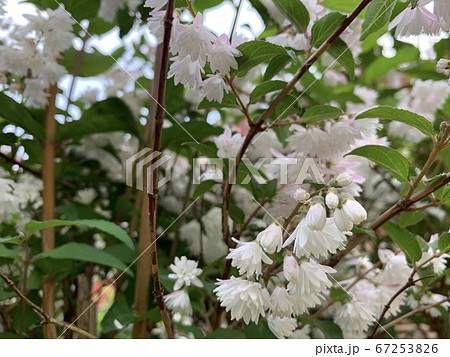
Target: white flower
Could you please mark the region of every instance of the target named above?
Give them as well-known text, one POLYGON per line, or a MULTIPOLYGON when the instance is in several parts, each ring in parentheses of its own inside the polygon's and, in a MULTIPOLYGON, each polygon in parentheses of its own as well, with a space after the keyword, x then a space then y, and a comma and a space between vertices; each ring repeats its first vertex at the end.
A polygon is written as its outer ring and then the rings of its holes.
POLYGON ((230 43, 227 34, 222 34, 216 41, 213 47, 212 51, 209 55, 210 67, 213 72, 217 71, 223 75, 229 74, 230 68, 237 69, 238 65, 235 57, 239 56, 241 55, 240 51, 233 47, 230 43))
POLYGON ((112 22, 118 10, 123 9, 125 5, 125 1, 123 0, 101 0, 100 7, 98 12, 98 16, 108 22, 112 22))
POLYGON ((208 78, 202 82, 200 86, 202 91, 202 94, 210 101, 222 102, 224 94, 224 90, 227 94, 230 90, 228 85, 221 76, 217 75, 207 75, 208 78))
MULTIPOLYGON (((447 297, 440 294, 435 294, 431 293, 433 294, 427 294, 422 297, 420 301, 420 302, 422 306, 427 305, 429 305, 440 302, 446 299, 447 297)), ((437 318, 441 316, 441 311, 435 307, 434 308, 428 309, 428 311, 433 318, 437 318)), ((447 311, 448 311, 450 306, 450 302, 446 301, 439 305, 447 311)))
POLYGON ((179 290, 181 291, 176 291, 168 295, 164 296, 164 300, 167 307, 169 309, 174 313, 179 313, 187 315, 192 315, 192 307, 190 301, 189 296, 185 290, 179 290))
POLYGON ((283 339, 292 336, 293 332, 297 327, 297 320, 294 318, 290 318, 286 317, 282 318, 271 315, 267 318, 268 322, 268 326, 272 333, 279 339, 283 339))
POLYGON ((41 28, 42 34, 45 39, 45 54, 57 56, 69 48, 72 44, 73 33, 72 30, 72 25, 76 23, 69 14, 60 6, 55 10, 47 9, 48 20, 44 22, 44 26, 41 28))
POLYGON ((447 31, 450 24, 450 2, 447 0, 434 0, 434 13, 441 24, 447 31))
POLYGON ((347 216, 344 212, 343 209, 339 208, 335 209, 333 217, 335 221, 336 227, 342 232, 350 231, 353 227, 353 223, 347 216))
POLYGON ((292 47, 290 48, 300 51, 308 49, 308 42, 304 34, 295 34, 295 35, 287 33, 282 33, 275 36, 266 38, 266 41, 270 43, 276 44, 283 47, 292 47))
POLYGON ((270 297, 267 289, 262 288, 261 284, 238 278, 232 277, 227 280, 220 280, 215 284, 220 286, 214 289, 214 291, 221 302, 221 306, 226 307, 226 311, 231 311, 231 318, 238 320, 242 318, 247 325, 251 320, 257 324, 260 316, 265 316, 265 312, 270 306, 270 297))
POLYGON ((175 86, 180 83, 188 87, 195 88, 199 86, 202 81, 202 73, 204 73, 202 66, 199 61, 191 62, 191 57, 188 55, 182 58, 178 56, 172 58, 173 63, 171 65, 168 74, 168 78, 174 77, 175 86))
POLYGON ((231 128, 226 127, 223 134, 219 136, 214 138, 214 141, 218 149, 217 155, 221 158, 235 158, 245 138, 241 134, 237 133, 232 136, 231 128))
POLYGON ((349 231, 353 228, 353 224, 358 224, 367 219, 367 213, 361 204, 352 198, 347 198, 341 208, 337 208, 334 212, 334 217, 336 225, 339 230, 344 232, 349 231))
POLYGON ((146 0, 144 4, 144 7, 147 7, 159 9, 163 7, 167 4, 167 0, 146 0))
POLYGON ((327 288, 331 287, 332 283, 328 278, 327 274, 331 274, 336 272, 333 268, 321 265, 312 260, 302 262, 299 267, 297 276, 293 276, 288 285, 288 291, 295 290, 299 296, 306 296, 316 294, 322 292, 327 288))
POLYGON ((339 248, 343 247, 346 240, 346 235, 338 229, 333 218, 327 218, 326 225, 322 231, 316 231, 311 229, 304 219, 301 221, 294 231, 286 241, 282 247, 286 247, 294 241, 294 254, 299 258, 310 254, 318 258, 325 257, 330 253, 334 254, 339 248))
POLYGON ((308 192, 301 188, 299 188, 294 192, 293 197, 294 199, 299 202, 304 202, 310 198, 310 194, 308 192))
POLYGON ((216 37, 208 30, 203 27, 203 18, 201 13, 198 12, 192 24, 188 25, 180 25, 178 28, 178 36, 175 45, 175 52, 176 50, 181 58, 189 55, 192 60, 197 60, 204 66, 207 58, 212 54, 213 48, 212 42, 216 41, 216 37))
POLYGON ((336 312, 334 317, 334 321, 342 330, 344 338, 362 338, 369 327, 374 322, 375 314, 370 304, 366 302, 357 300, 351 300, 340 307, 336 312))
POLYGON ((326 211, 324 205, 320 202, 313 202, 308 210, 305 220, 311 229, 321 231, 324 227, 326 223, 326 211))
POLYGON ((96 191, 92 188, 88 188, 77 191, 75 198, 74 196, 74 201, 81 203, 85 205, 90 205, 96 197, 97 195, 96 191))
POLYGON ((407 281, 411 273, 412 269, 408 265, 405 256, 401 253, 396 255, 391 251, 387 249, 380 249, 378 253, 380 260, 384 265, 383 269, 380 273, 375 280, 381 284, 402 284, 407 281))
POLYGON ((335 178, 335 182, 336 180, 338 186, 343 187, 347 186, 353 183, 353 176, 348 173, 341 173, 335 178))
POLYGON ((47 99, 48 95, 45 91, 45 87, 41 80, 35 79, 25 79, 25 89, 23 93, 24 97, 28 98, 26 104, 30 107, 39 109, 44 108, 47 104, 47 99))
POLYGON ((441 29, 440 25, 436 16, 424 7, 419 5, 414 8, 408 7, 397 16, 389 25, 389 31, 396 27, 395 35, 397 38, 415 36, 422 34, 433 35, 437 35, 440 33, 441 29))
POLYGON ((297 260, 294 256, 290 255, 286 255, 284 258, 283 263, 283 273, 285 277, 288 281, 292 281, 296 279, 298 277, 299 273, 299 266, 297 260))
POLYGON ((436 67, 436 68, 445 70, 450 69, 450 60, 448 59, 440 59, 437 64, 436 67))
POLYGON ((283 238, 282 227, 277 223, 272 223, 264 230, 257 235, 256 240, 264 249, 264 250, 270 254, 272 254, 275 252, 279 252, 283 244, 283 238))
POLYGON ((165 11, 160 11, 156 9, 151 12, 147 22, 151 35, 152 33, 157 39, 159 45, 163 42, 164 32, 164 20, 166 13, 165 11))
POLYGON ((336 191, 332 190, 329 190, 325 198, 325 202, 328 208, 333 210, 334 209, 338 207, 339 202, 339 198, 336 191))
POLYGON ((228 259, 232 259, 232 266, 237 267, 240 275, 246 274, 247 278, 254 274, 258 277, 262 272, 262 262, 268 264, 272 264, 273 262, 264 252, 261 247, 259 243, 255 241, 249 242, 242 242, 237 240, 233 238, 236 243, 240 245, 239 247, 234 249, 230 249, 230 253, 225 257, 228 259))
POLYGON ((198 262, 193 260, 189 260, 186 256, 182 256, 181 259, 175 256, 174 264, 169 265, 173 273, 169 274, 169 279, 176 279, 174 290, 178 290, 184 286, 188 287, 192 284, 198 287, 203 287, 203 284, 197 276, 202 273, 202 269, 197 268, 198 262))
POLYGON ((290 316, 293 312, 293 304, 290 296, 287 291, 284 287, 278 286, 273 291, 270 299, 272 307, 272 313, 277 316, 282 317, 290 316))

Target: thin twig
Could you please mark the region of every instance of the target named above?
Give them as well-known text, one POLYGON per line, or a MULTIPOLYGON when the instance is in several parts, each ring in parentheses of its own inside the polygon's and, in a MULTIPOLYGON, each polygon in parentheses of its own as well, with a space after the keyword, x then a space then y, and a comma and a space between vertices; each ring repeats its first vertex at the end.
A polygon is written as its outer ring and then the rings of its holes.
POLYGON ((31 307, 42 319, 41 323, 44 327, 50 324, 59 326, 77 333, 91 339, 96 339, 97 337, 71 324, 57 320, 50 316, 40 307, 35 304, 24 295, 21 290, 20 291, 11 279, 9 279, 0 269, 0 276, 5 282, 16 294, 23 302, 31 307))
POLYGON ((18 161, 13 158, 8 156, 5 154, 0 152, 0 157, 2 157, 5 161, 10 163, 14 165, 18 165, 20 167, 24 170, 38 177, 42 177, 42 173, 31 168, 18 161))

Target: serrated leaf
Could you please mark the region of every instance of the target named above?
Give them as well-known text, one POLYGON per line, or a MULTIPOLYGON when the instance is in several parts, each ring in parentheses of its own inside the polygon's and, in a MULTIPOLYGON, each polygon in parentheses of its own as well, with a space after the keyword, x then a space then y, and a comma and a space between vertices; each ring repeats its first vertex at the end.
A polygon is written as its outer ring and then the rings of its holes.
POLYGON ((351 79, 354 79, 355 63, 352 53, 345 42, 341 39, 337 39, 330 47, 328 51, 344 68, 351 79))
POLYGON ((308 11, 304 4, 299 0, 273 0, 274 4, 287 19, 296 27, 298 31, 303 33, 306 32, 308 26, 310 21, 310 16, 308 11))
POLYGON ((4 247, 6 246, 0 245, 0 258, 1 258, 20 259, 20 255, 17 251, 4 247))
POLYGON ((449 252, 450 250, 450 233, 446 233, 441 236, 440 237, 438 243, 438 247, 441 252, 449 252))
POLYGON ((133 242, 126 232, 120 227, 114 223, 108 221, 98 220, 79 220, 75 221, 63 220, 51 220, 42 222, 38 221, 32 221, 26 224, 25 227, 26 231, 30 234, 32 234, 40 230, 51 227, 66 226, 85 226, 97 229, 113 236, 123 243, 129 248, 134 251, 135 248, 133 242))
POLYGON ((210 190, 213 186, 217 184, 217 182, 213 180, 207 180, 202 182, 195 188, 193 198, 196 198, 202 195, 206 192, 210 190))
POLYGON ((58 259, 66 259, 78 261, 89 262, 107 266, 123 271, 127 271, 128 275, 133 275, 131 270, 127 270, 127 266, 116 257, 102 250, 97 249, 87 244, 71 242, 58 247, 53 250, 39 254, 34 257, 34 260, 39 260, 47 258, 58 259))
POLYGON ((408 260, 412 263, 417 262, 422 256, 422 252, 420 247, 414 235, 407 230, 399 227, 399 226, 391 222, 387 222, 381 227, 386 231, 389 236, 400 248, 405 254, 408 260))
POLYGON ((364 21, 362 26, 361 41, 367 38, 368 36, 382 28, 388 23, 393 11, 396 0, 373 0, 368 6, 365 15, 364 21))
POLYGON ((328 119, 334 119, 339 117, 344 113, 341 109, 336 107, 325 105, 317 105, 309 109, 303 114, 302 118, 308 123, 312 123, 328 119))
POLYGON ((14 237, 10 237, 0 238, 0 244, 7 244, 5 243, 14 244, 20 244, 22 241, 20 236, 12 236, 14 237))
POLYGON ((412 126, 419 130, 426 135, 427 135, 433 138, 435 134, 432 123, 423 117, 415 113, 409 111, 388 106, 378 106, 380 107, 373 108, 359 114, 356 118, 357 119, 373 118, 386 119, 401 122, 408 125, 412 126))
POLYGON ((44 130, 41 124, 36 120, 28 109, 24 106, 18 103, 10 97, 0 92, 0 118, 2 118, 8 122, 21 128, 38 139, 43 140, 45 136, 44 130))
POLYGON ((394 177, 403 182, 407 182, 408 180, 410 165, 407 159, 401 154, 397 151, 388 147, 377 145, 368 145, 355 149, 346 155, 354 155, 364 157, 376 163, 380 166, 384 168, 392 173, 394 177))
POLYGON ((249 41, 242 44, 238 47, 242 54, 237 60, 238 64, 238 69, 236 73, 238 76, 242 76, 259 64, 266 62, 268 62, 276 56, 281 55, 286 56, 290 58, 289 53, 282 47, 265 41, 257 40, 249 41))
POLYGON ((259 85, 254 89, 250 95, 250 103, 255 103, 258 99, 267 94, 276 91, 281 90, 286 87, 286 82, 278 80, 274 80, 272 81, 268 81, 263 83, 259 85))
POLYGON ((326 15, 316 22, 313 26, 311 32, 311 45, 315 47, 322 45, 329 37, 342 23, 346 18, 346 16, 338 12, 333 12, 326 15))
POLYGON ((269 63, 263 77, 264 81, 268 81, 280 71, 285 68, 290 61, 290 57, 289 56, 284 54, 280 54, 272 58, 269 63))
POLYGON ((415 212, 402 212, 399 218, 398 223, 399 227, 404 228, 414 225, 421 221, 424 217, 424 213, 417 211, 413 211, 415 212))

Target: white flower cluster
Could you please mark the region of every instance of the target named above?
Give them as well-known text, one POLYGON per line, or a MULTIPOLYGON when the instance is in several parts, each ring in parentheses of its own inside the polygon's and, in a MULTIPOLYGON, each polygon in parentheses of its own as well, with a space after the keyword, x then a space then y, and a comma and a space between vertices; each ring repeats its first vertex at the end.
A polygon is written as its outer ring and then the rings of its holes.
MULTIPOLYGON (((174 56, 168 74, 169 78, 174 78, 175 85, 180 83, 186 87, 201 89, 202 95, 210 101, 222 102, 224 93, 230 90, 224 79, 229 73, 231 69, 237 69, 237 63, 235 57, 240 56, 240 51, 235 47, 240 43, 231 43, 227 35, 223 33, 219 38, 203 26, 203 18, 201 13, 197 13, 191 24, 181 24, 179 18, 180 14, 175 12, 171 34, 170 51, 174 56), (212 73, 203 78, 206 63, 208 63, 212 73)), ((159 43, 163 42, 164 28, 164 19, 166 11, 162 9, 166 4, 167 0, 147 0, 144 6, 153 8, 148 21, 150 32, 155 35, 159 43)))
MULTIPOLYGON (((72 29, 73 20, 62 7, 55 10, 49 9, 36 15, 24 15, 28 21, 26 25, 12 27, 0 48, 0 72, 9 73, 25 77, 23 95, 27 99, 26 104, 31 107, 42 108, 47 104, 47 95, 45 91, 48 86, 57 82, 61 76, 66 73, 66 68, 57 62, 60 54, 71 46, 73 34, 72 29)), ((13 94, 23 88, 20 84, 11 79, 9 90, 13 94)), ((8 82, 3 81, 4 85, 8 82)))
POLYGON ((192 315, 192 308, 187 290, 189 286, 193 285, 201 288, 204 285, 198 277, 202 273, 202 269, 198 269, 198 263, 199 262, 187 259, 184 255, 180 258, 176 257, 174 263, 169 266, 173 273, 169 274, 169 278, 175 280, 174 289, 175 291, 165 296, 164 299, 168 309, 169 309, 174 313, 180 313, 184 315, 192 315), (184 285, 184 289, 180 290, 184 285))
POLYGON ((294 194, 296 200, 300 202, 304 208, 299 211, 300 221, 288 239, 283 242, 283 228, 278 222, 274 222, 256 236, 256 240, 244 242, 233 239, 238 246, 230 251, 226 259, 231 259, 231 265, 237 268, 240 276, 218 281, 215 291, 223 307, 231 313, 232 319, 243 319, 247 325, 250 321, 258 323, 260 317, 268 316, 269 326, 277 337, 290 337, 298 326, 295 316, 304 313, 321 302, 322 293, 333 285, 328 276, 336 271, 332 268, 319 264, 314 258, 325 257, 343 247, 349 229, 366 219, 366 210, 348 194, 342 191, 342 187, 352 184, 352 177, 348 174, 341 174, 330 182, 330 187, 324 197, 318 196, 311 198, 307 192, 300 188, 294 194), (271 274, 275 253, 283 253, 283 264, 279 266, 279 273, 271 274), (330 215, 334 210, 334 218, 330 215))
POLYGON ((396 17, 389 25, 389 31, 396 27, 395 36, 399 38, 412 36, 416 36, 421 34, 432 35, 439 35, 443 31, 448 31, 450 27, 450 2, 447 0, 419 0, 415 7, 409 6, 396 17), (433 1, 434 5, 433 13, 425 7, 433 1))

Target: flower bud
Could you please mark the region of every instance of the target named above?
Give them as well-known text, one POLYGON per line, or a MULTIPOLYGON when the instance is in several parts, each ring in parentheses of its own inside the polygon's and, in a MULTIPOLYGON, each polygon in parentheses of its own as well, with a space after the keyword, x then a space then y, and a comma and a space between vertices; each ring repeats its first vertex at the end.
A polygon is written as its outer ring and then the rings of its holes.
POLYGON ((367 219, 367 213, 363 206, 358 202, 352 198, 348 198, 344 203, 342 207, 343 211, 348 218, 355 224, 358 224, 367 219))
POLYGON ((437 64, 436 67, 437 69, 441 69, 445 70, 450 69, 450 60, 448 59, 440 59, 437 64))
POLYGON ((325 202, 328 208, 333 210, 337 208, 339 203, 339 198, 335 189, 330 189, 327 194, 325 198, 325 202))
POLYGON ((299 202, 304 202, 309 199, 310 195, 308 192, 301 188, 299 188, 294 192, 293 197, 294 199, 299 202))
POLYGON ((256 239, 267 253, 272 254, 276 251, 279 252, 283 243, 283 238, 282 229, 280 225, 276 223, 272 223, 264 230, 257 235, 256 239))
POLYGON ((353 183, 353 177, 348 173, 340 173, 335 179, 338 186, 343 187, 347 186, 353 183))
POLYGON ((295 280, 298 277, 300 270, 297 260, 294 256, 290 255, 286 255, 284 258, 283 265, 283 271, 285 278, 289 281, 295 280))
POLYGON ((326 223, 326 217, 327 219, 325 207, 322 202, 318 201, 312 203, 308 211, 305 219, 309 227, 313 230, 322 231, 326 223))
POLYGON ((345 214, 343 210, 344 209, 337 208, 334 212, 334 219, 337 229, 342 232, 350 231, 353 227, 353 223, 345 214))

